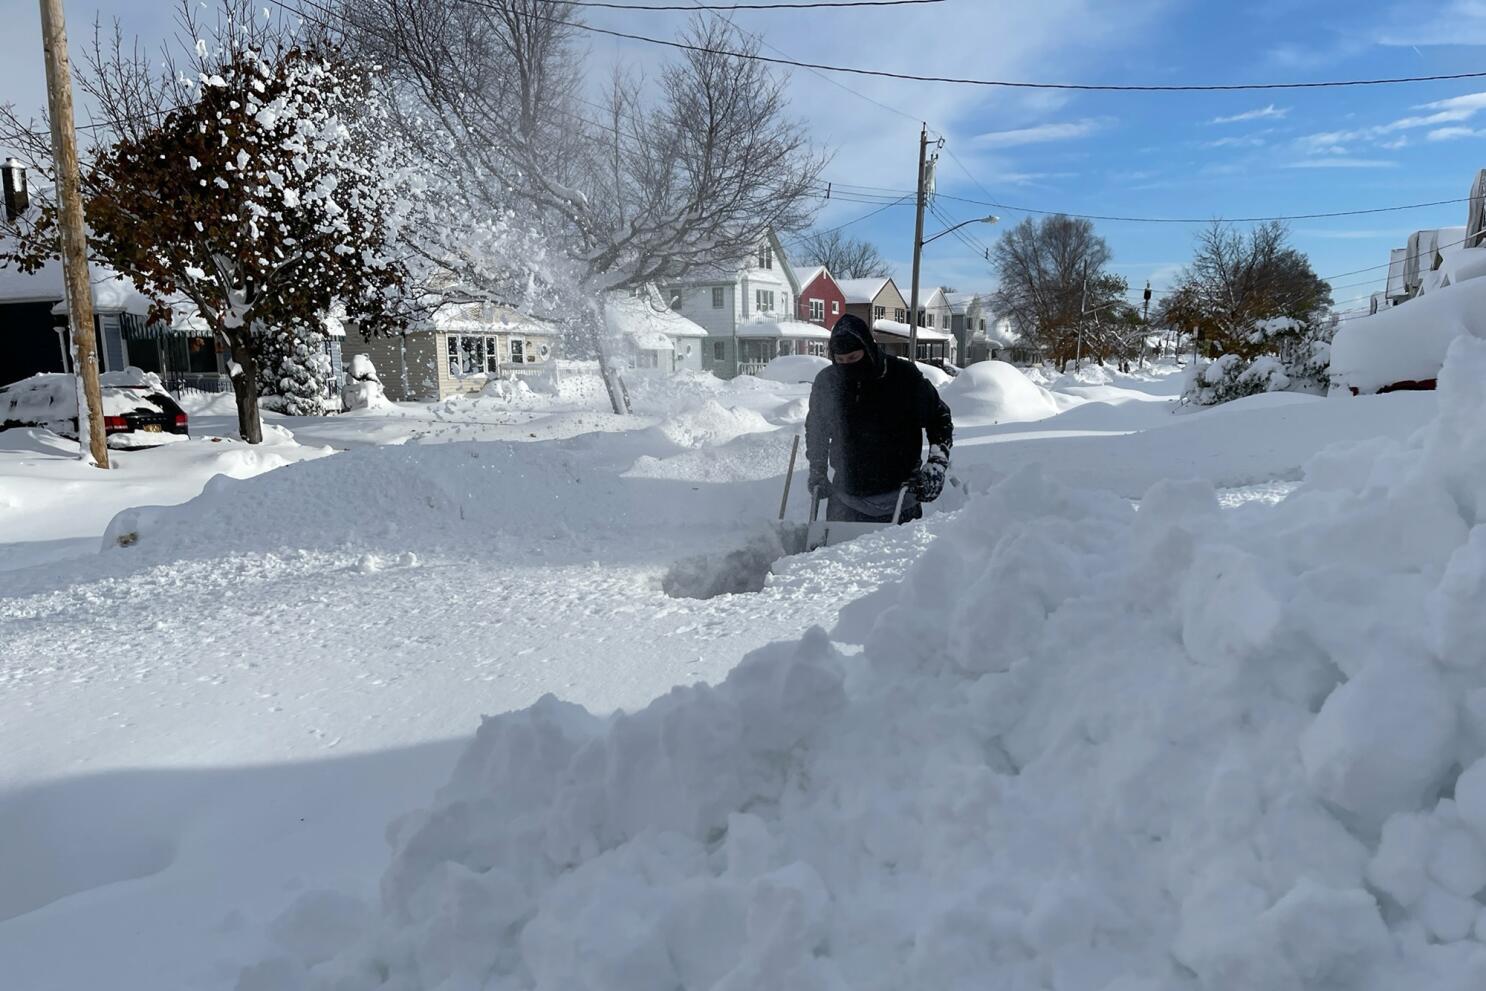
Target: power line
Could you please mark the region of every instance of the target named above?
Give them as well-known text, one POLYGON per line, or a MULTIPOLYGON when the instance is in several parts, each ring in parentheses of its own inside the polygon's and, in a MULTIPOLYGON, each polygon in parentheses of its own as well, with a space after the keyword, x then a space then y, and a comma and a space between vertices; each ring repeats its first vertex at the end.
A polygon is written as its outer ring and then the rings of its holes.
POLYGON ((807 234, 798 236, 787 242, 792 245, 799 244, 811 237, 833 233, 862 222, 882 213, 891 208, 906 203, 909 197, 904 197, 897 200, 883 205, 878 208, 840 225, 821 231, 814 231, 807 234))
MULTIPOLYGON (((1096 92, 1142 92, 1146 93, 1298 90, 1377 86, 1486 78, 1486 71, 1416 76, 1324 81, 1229 84, 1111 84, 1065 83, 981 79, 961 77, 929 76, 811 62, 789 58, 765 56, 755 52, 741 52, 646 36, 533 14, 536 19, 562 24, 593 33, 686 51, 821 71, 905 81, 1017 89, 1096 92)), ((477 0, 463 0, 473 6, 492 7, 477 0)))
MULTIPOLYGON (((1094 221, 1159 224, 1208 224, 1216 220, 1231 223, 1256 223, 1263 222, 1330 219, 1405 211, 1465 203, 1470 202, 1470 197, 1457 198, 1389 206, 1303 214, 1239 217, 1210 216, 1205 218, 1187 217, 1164 217, 1086 214, 1060 210, 1041 209, 1016 205, 989 199, 984 200, 936 192, 936 198, 957 202, 1005 210, 1010 212, 1044 216, 1063 216, 1094 221)), ((835 186, 854 189, 879 191, 881 195, 898 195, 905 191, 883 187, 860 186, 831 180, 835 186)))

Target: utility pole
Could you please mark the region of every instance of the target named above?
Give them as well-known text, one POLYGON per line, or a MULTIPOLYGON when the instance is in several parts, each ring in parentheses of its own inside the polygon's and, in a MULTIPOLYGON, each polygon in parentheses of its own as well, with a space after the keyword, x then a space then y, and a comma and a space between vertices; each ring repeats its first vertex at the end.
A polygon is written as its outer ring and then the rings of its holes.
POLYGON ((1077 331, 1076 359, 1075 364, 1076 370, 1081 370, 1081 352, 1084 322, 1088 313, 1087 304, 1088 270, 1085 264, 1081 294, 1080 314, 1077 331))
POLYGON ((918 332, 918 314, 921 253, 923 248, 924 216, 926 203, 927 139, 927 124, 922 125, 918 161, 916 215, 912 265, 911 296, 909 314, 909 361, 917 360, 918 332))
POLYGON ((1149 341, 1149 308, 1152 297, 1152 291, 1148 280, 1144 290, 1143 300, 1142 327, 1139 356, 1139 367, 1144 368, 1144 353, 1149 341))
POLYGON ((78 400, 79 441, 83 459, 105 469, 109 467, 98 373, 90 276, 89 272, 72 99, 70 62, 61 0, 40 0, 49 109, 59 206, 59 219, 74 368, 79 379, 78 400), (88 432, 89 444, 83 447, 82 431, 88 432))

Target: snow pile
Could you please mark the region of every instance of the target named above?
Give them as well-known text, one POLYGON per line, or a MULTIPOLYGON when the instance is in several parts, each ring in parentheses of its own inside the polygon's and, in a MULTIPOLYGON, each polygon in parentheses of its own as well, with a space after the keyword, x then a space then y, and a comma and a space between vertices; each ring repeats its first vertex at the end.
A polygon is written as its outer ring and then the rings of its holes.
POLYGON ((801 383, 812 383, 819 372, 830 365, 830 361, 823 357, 808 355, 787 355, 773 358, 758 375, 768 381, 792 384, 801 383))
POLYGON ((347 383, 343 392, 343 402, 346 410, 391 408, 393 404, 387 398, 380 378, 369 356, 365 354, 357 354, 351 357, 347 371, 347 383))
POLYGON ((684 448, 717 447, 744 435, 769 431, 775 429, 758 411, 736 406, 724 406, 716 400, 708 399, 700 404, 664 420, 654 430, 669 442, 684 448))
POLYGON ((1370 316, 1345 321, 1337 332, 1331 346, 1330 371, 1334 386, 1368 393, 1394 384, 1435 380, 1438 375, 1448 348, 1455 339, 1463 336, 1486 337, 1486 279, 1472 278, 1370 316))
POLYGON ((144 389, 157 393, 166 393, 167 389, 157 373, 144 371, 134 365, 121 370, 101 373, 98 378, 101 386, 113 386, 144 389))
POLYGON ((978 362, 966 369, 942 390, 943 398, 952 409, 956 424, 972 425, 1039 420, 1059 413, 1059 407, 1048 391, 1033 383, 1016 367, 1001 361, 978 362))
POLYGON ((1380 440, 1320 455, 1291 499, 1224 513, 1207 484, 1160 482, 1137 510, 1109 493, 1062 488, 1029 469, 998 485, 952 520, 897 590, 882 594, 861 657, 843 657, 821 631, 751 653, 720 686, 679 688, 636 713, 603 719, 549 697, 527 710, 486 720, 432 806, 396 821, 378 909, 308 894, 278 928, 283 955, 245 971, 239 991, 473 988, 671 989, 1022 988, 1188 991, 1222 988, 1468 991, 1486 985, 1486 682, 1486 531, 1472 527, 1486 510, 1486 344, 1457 343, 1443 377, 1439 419, 1407 443, 1380 440))
POLYGON ((954 377, 937 366, 922 362, 918 362, 916 366, 923 376, 933 385, 937 388, 942 388, 952 381, 954 377))

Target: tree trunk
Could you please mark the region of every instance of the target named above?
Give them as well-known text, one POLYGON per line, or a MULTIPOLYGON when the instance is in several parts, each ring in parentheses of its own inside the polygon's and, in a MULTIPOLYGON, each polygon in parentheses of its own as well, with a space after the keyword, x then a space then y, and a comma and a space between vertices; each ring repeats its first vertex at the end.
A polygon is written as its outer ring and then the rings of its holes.
POLYGON ((626 415, 632 412, 628 396, 618 372, 613 366, 609 356, 606 338, 603 307, 596 303, 589 303, 589 325, 602 379, 606 387, 613 412, 617 415, 626 415))
POLYGON ((263 440, 262 425, 259 410, 258 363, 250 345, 234 344, 231 348, 234 366, 231 378, 237 406, 239 429, 241 439, 250 444, 261 444, 263 440))

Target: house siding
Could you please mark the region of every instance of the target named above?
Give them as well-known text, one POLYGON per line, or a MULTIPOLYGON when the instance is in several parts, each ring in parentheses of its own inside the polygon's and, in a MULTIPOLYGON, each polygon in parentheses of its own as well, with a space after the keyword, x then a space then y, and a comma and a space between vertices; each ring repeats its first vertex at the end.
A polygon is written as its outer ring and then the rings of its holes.
POLYGON ((836 282, 827 273, 823 273, 802 288, 795 309, 797 319, 829 328, 847 311, 845 297, 836 282), (815 299, 821 299, 823 307, 823 317, 819 320, 812 319, 810 312, 810 302, 815 299))

